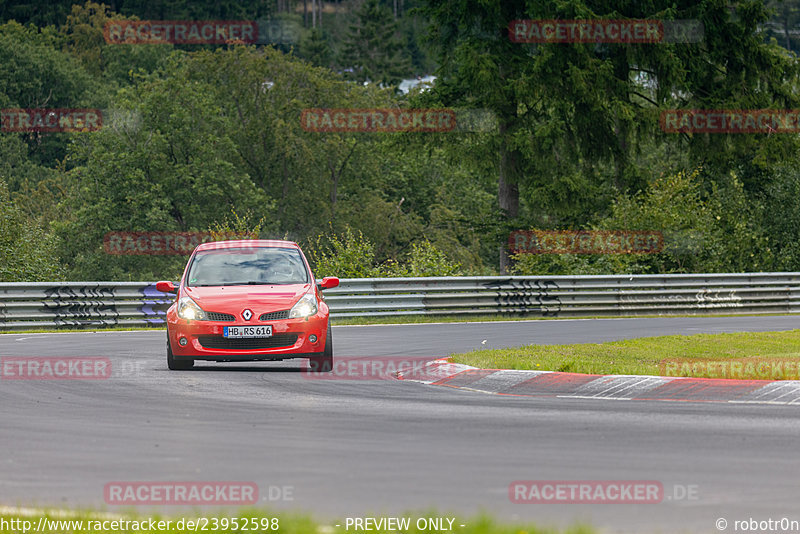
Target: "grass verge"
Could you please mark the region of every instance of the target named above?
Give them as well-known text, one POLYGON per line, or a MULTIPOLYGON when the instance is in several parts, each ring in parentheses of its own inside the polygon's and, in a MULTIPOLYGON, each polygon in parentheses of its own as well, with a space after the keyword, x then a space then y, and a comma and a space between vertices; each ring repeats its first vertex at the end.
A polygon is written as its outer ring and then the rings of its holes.
MULTIPOLYGON (((73 512, 65 511, 41 511, 39 515, 30 513, 16 514, 5 511, 0 512, 0 534, 20 534, 35 530, 41 517, 46 519, 44 531, 55 533, 113 533, 122 532, 156 534, 196 532, 198 518, 203 518, 204 523, 198 526, 199 531, 214 532, 241 532, 295 534, 334 534, 346 532, 344 520, 323 524, 306 515, 283 513, 275 514, 265 510, 249 509, 233 513, 220 514, 162 515, 145 516, 134 513, 109 514, 86 511, 73 512), (155 530, 150 529, 150 519, 156 522, 155 530), (9 523, 13 521, 28 521, 29 523, 9 523), (235 529, 233 518, 238 525, 235 529), (194 522, 190 528, 188 521, 194 522), (119 521, 115 525, 110 521, 119 521)), ((453 528, 463 534, 593 534, 596 530, 583 525, 576 525, 565 530, 549 528, 521 523, 501 523, 483 514, 466 521, 456 518, 453 528), (464 528, 456 527, 455 523, 464 524, 464 528)), ((431 530, 417 530, 415 523, 418 518, 438 517, 434 513, 406 514, 391 517, 410 517, 410 528, 402 532, 413 533, 431 532, 431 530)), ((369 529, 374 534, 387 534, 396 532, 395 530, 369 529)), ((380 518, 386 516, 370 516, 380 518)), ((349 530, 354 531, 352 525, 349 530)))
POLYGON ((758 379, 772 380, 800 379, 800 330, 778 332, 736 333, 659 336, 595 344, 531 345, 519 348, 471 351, 467 353, 450 355, 454 362, 487 369, 540 370, 577 373, 700 377, 705 378, 758 379))

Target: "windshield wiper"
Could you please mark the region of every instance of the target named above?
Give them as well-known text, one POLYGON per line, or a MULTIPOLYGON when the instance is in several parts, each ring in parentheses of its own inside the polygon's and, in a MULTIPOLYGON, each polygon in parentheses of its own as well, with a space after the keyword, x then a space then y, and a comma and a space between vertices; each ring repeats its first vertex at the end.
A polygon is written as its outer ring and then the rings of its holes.
POLYGON ((268 282, 254 281, 244 281, 240 282, 235 282, 219 284, 220 285, 227 286, 250 285, 270 285, 272 284, 268 282))
POLYGON ((196 284, 190 287, 199 287, 222 286, 228 286, 251 285, 281 285, 304 284, 308 282, 295 281, 287 282, 274 282, 252 281, 244 281, 242 282, 233 282, 210 284, 196 284))
POLYGON ((200 284, 196 284, 190 287, 209 287, 230 286, 247 285, 256 282, 227 282, 225 283, 214 283, 200 284))

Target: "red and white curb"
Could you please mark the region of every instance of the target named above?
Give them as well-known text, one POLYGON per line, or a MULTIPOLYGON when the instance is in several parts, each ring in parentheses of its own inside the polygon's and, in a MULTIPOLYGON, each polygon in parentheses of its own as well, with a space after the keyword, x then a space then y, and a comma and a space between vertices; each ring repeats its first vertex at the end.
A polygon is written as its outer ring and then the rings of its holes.
POLYGON ((452 363, 445 359, 430 361, 422 372, 400 373, 398 379, 421 383, 505 395, 536 397, 554 397, 592 399, 749 403, 756 404, 800 404, 800 380, 771 381, 767 380, 741 380, 631 375, 595 375, 557 372, 483 369, 452 363))

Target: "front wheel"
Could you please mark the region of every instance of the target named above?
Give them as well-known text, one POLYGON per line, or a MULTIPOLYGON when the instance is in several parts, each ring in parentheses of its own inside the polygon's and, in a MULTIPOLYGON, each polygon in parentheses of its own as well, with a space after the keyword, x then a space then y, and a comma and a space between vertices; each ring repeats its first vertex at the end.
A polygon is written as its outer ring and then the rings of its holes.
POLYGON ((311 372, 331 372, 333 369, 333 352, 332 331, 330 323, 327 328, 325 348, 321 356, 315 356, 310 359, 311 372))
POLYGON ((190 360, 179 360, 175 358, 172 352, 171 347, 167 341, 167 364, 169 370, 187 370, 192 368, 194 364, 194 360, 188 359, 190 360))

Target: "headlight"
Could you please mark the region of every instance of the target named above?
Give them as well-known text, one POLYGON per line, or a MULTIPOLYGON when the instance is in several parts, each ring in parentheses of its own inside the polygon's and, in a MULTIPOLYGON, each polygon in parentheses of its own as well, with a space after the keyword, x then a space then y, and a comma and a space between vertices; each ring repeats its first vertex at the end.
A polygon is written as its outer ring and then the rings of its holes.
POLYGON ((187 296, 181 298, 178 303, 178 316, 186 320, 206 320, 206 314, 195 302, 192 298, 187 296))
POLYGON ((304 294, 295 305, 290 309, 289 318, 302 318, 311 316, 317 313, 317 302, 314 294, 312 292, 304 294))

